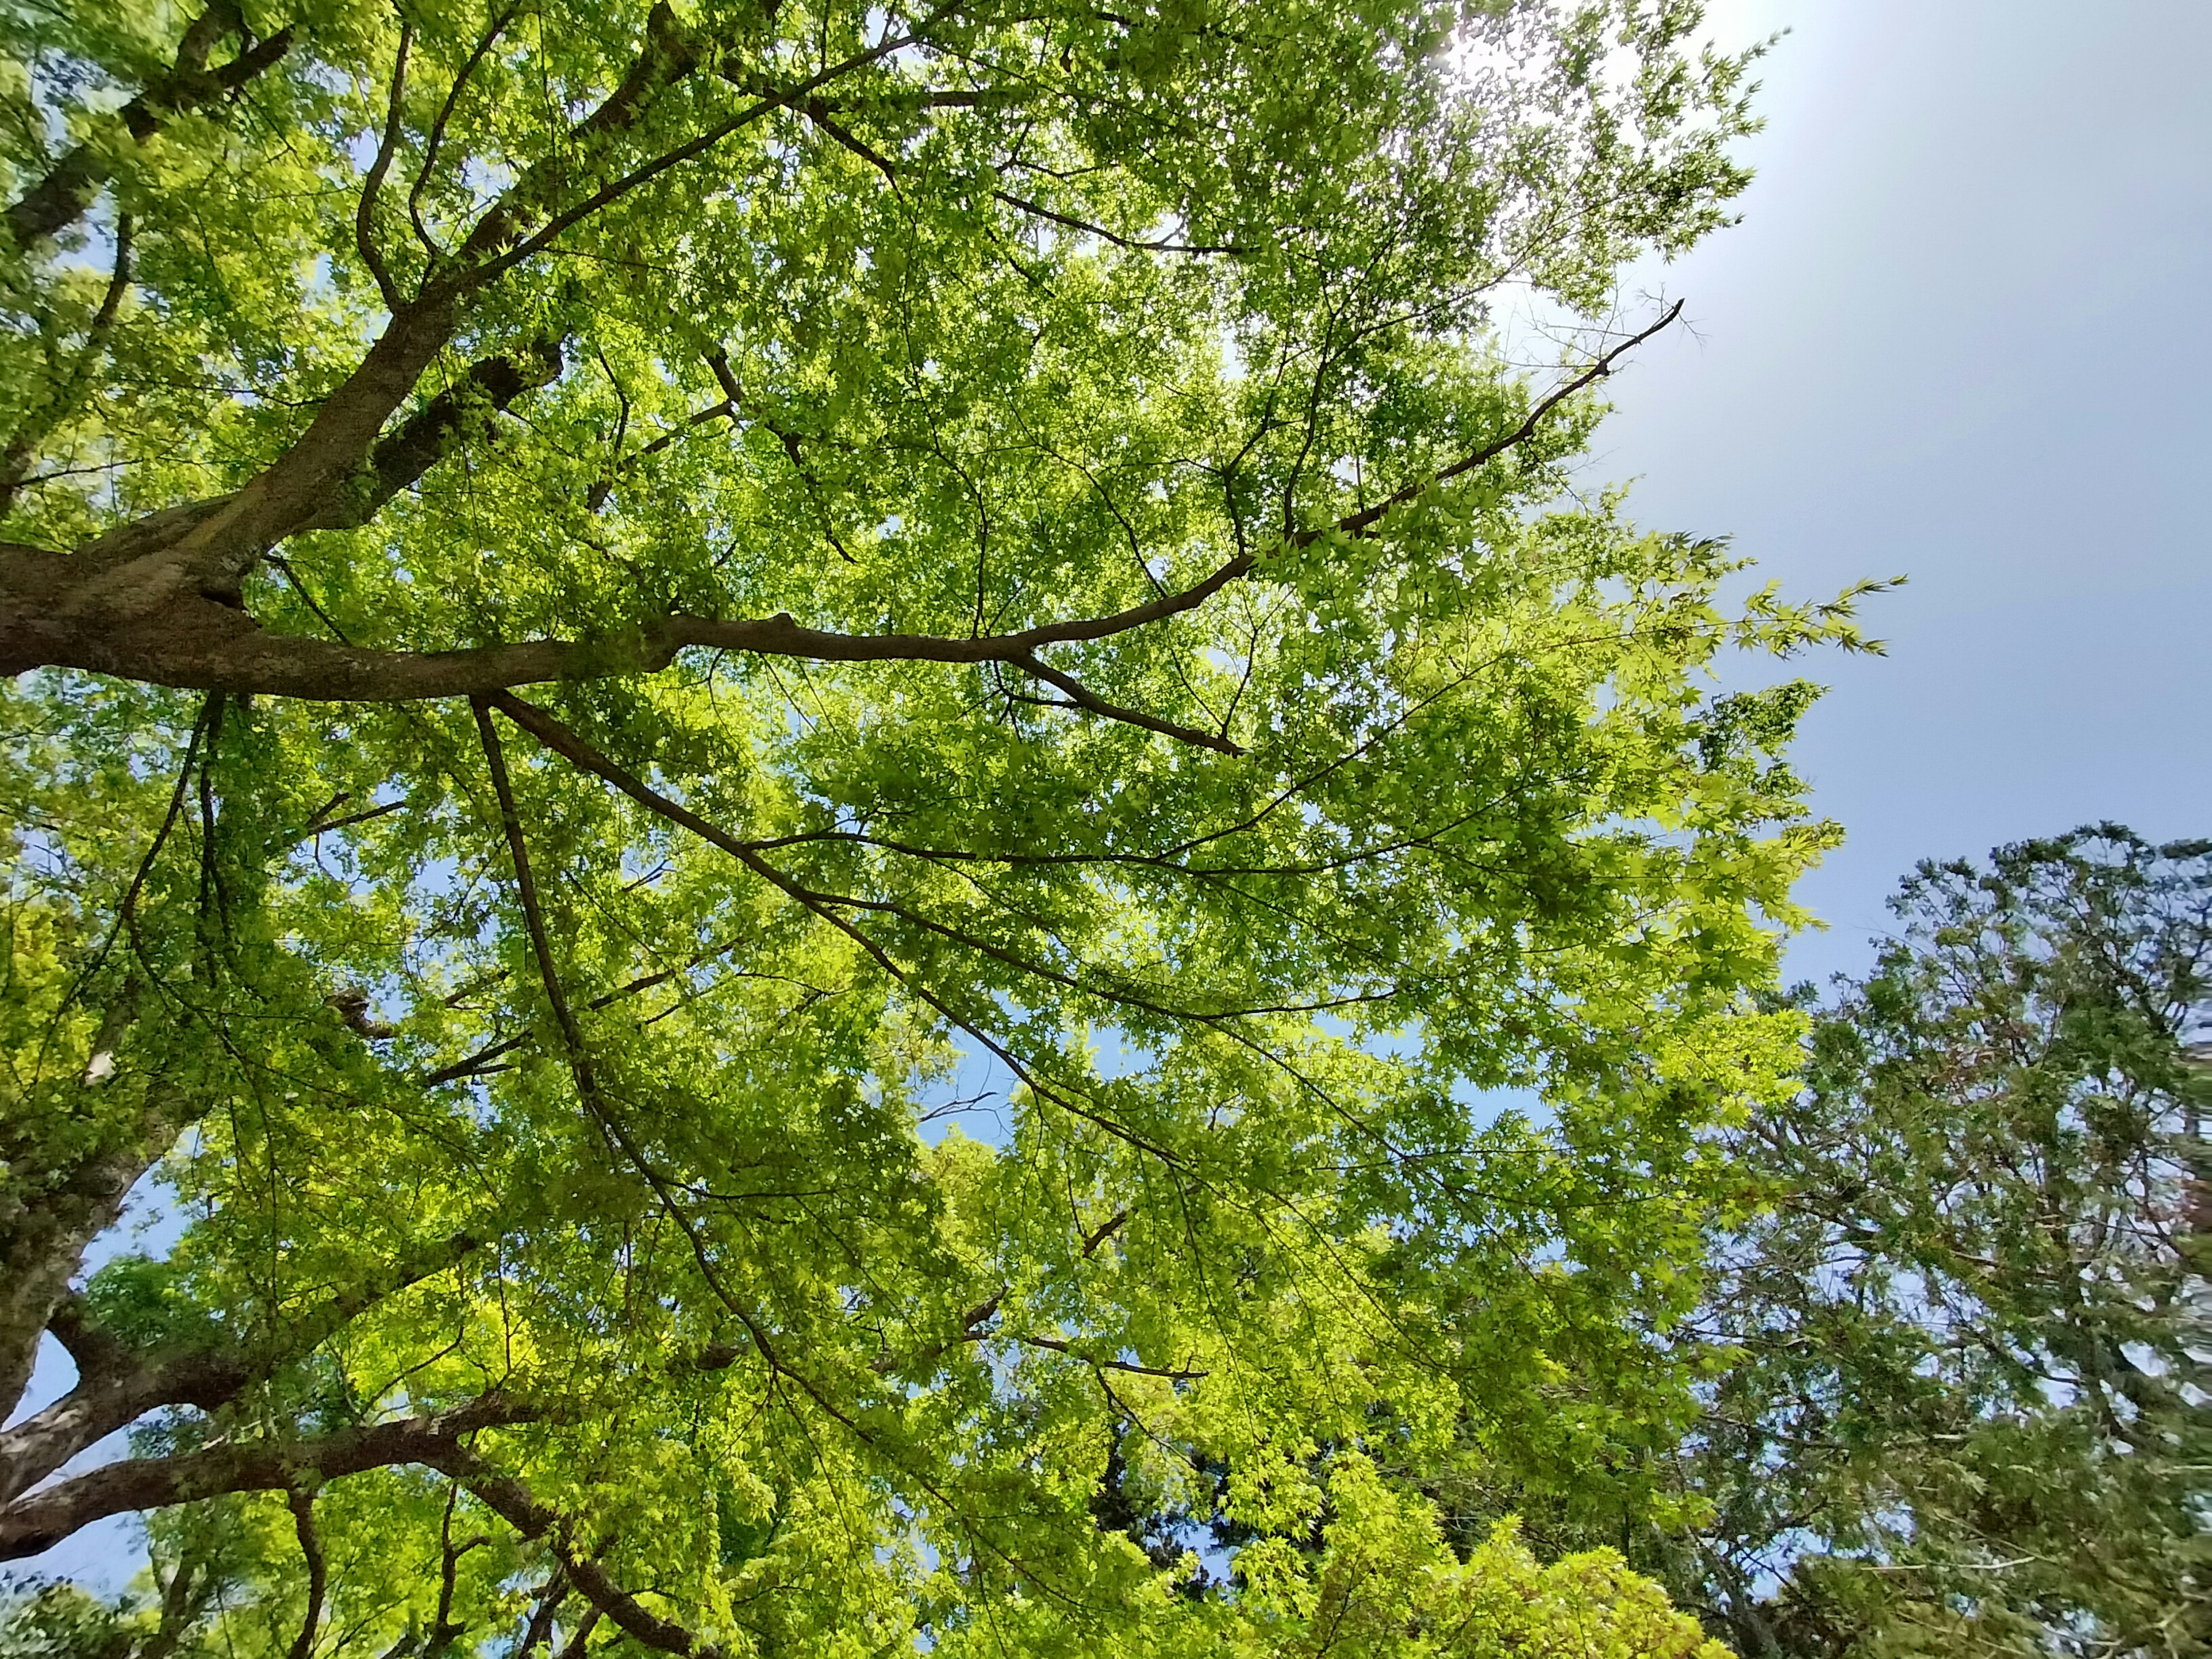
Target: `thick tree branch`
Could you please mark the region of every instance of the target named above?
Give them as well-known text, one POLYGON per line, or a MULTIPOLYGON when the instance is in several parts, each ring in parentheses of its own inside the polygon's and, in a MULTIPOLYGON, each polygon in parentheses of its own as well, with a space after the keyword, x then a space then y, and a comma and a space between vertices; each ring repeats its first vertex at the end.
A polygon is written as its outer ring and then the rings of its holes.
MULTIPOLYGON (((91 596, 69 593, 72 560, 27 549, 9 569, 17 591, 0 633, 0 673, 48 665, 79 668, 155 684, 327 701, 377 702, 490 694, 518 685, 657 672, 690 646, 823 661, 1000 662, 1028 671, 1042 647, 1111 638, 1188 612, 1261 567, 1268 552, 1240 552, 1193 586, 1109 614, 970 638, 911 634, 848 635, 805 627, 788 615, 731 620, 677 615, 645 622, 598 640, 529 641, 434 653, 386 652, 266 631, 232 606, 178 599, 125 627, 88 625, 91 596)), ((1295 532, 1275 546, 1308 546, 1333 533, 1363 537, 1430 489, 1462 476, 1532 438, 1559 404, 1609 373, 1620 357, 1680 316, 1679 301, 1654 324, 1622 341, 1534 404, 1517 427, 1439 471, 1328 526, 1295 532)), ((404 474, 452 416, 424 410, 424 429, 402 428, 376 489, 404 474)), ((1121 708, 1084 691, 1078 700, 1092 711, 1219 750, 1228 740, 1121 708)), ((232 505, 260 485, 261 480, 205 513, 172 551, 138 562, 189 560, 189 550, 233 520, 232 505)), ((371 354, 372 359, 396 337, 389 332, 371 354)), ((289 521, 306 522, 313 514, 304 508, 289 521)), ((1054 679, 1073 697, 1081 688, 1054 679)))
POLYGON ((336 492, 325 506, 295 527, 293 533, 311 530, 355 528, 369 522, 392 498, 416 483, 454 447, 471 419, 507 410, 519 398, 557 379, 563 368, 563 341, 543 336, 529 343, 518 356, 494 356, 471 364, 455 384, 433 397, 397 428, 376 441, 365 466, 336 492))
MULTIPOLYGON (((526 1423, 568 1422, 579 1414, 574 1407, 496 1389, 450 1409, 311 1439, 261 1440, 220 1445, 167 1457, 124 1460, 62 1481, 0 1508, 0 1561, 37 1553, 85 1526, 110 1516, 173 1505, 230 1492, 293 1490, 303 1483, 329 1480, 374 1468, 415 1463, 451 1474, 472 1467, 460 1442, 478 1430, 526 1423)), ((720 1342, 671 1360, 667 1373, 675 1377, 725 1370, 757 1349, 720 1342)))
MULTIPOLYGON (((80 626, 74 617, 38 611, 28 595, 0 628, 0 673, 46 665, 76 667, 153 684, 343 702, 386 702, 484 694, 520 685, 659 672, 687 646, 827 661, 1018 662, 1043 646, 1104 638, 1192 610, 1255 564, 1241 556, 1194 587, 1110 615, 975 639, 908 634, 843 635, 804 627, 786 613, 763 619, 720 620, 677 615, 589 641, 541 641, 435 653, 386 652, 267 631, 233 607, 212 602, 176 601, 135 627, 113 629, 80 626)), ((44 570, 26 561, 18 582, 35 588, 56 586, 66 572, 44 570)))
POLYGON ((313 1518, 313 1493, 307 1489, 295 1489, 289 1494, 289 1504, 295 1521, 295 1534, 307 1569, 305 1613, 301 1628, 289 1650, 289 1659, 311 1659, 327 1586, 327 1561, 313 1518))
MULTIPOLYGON (((477 294, 515 264, 549 246, 565 231, 757 121, 779 104, 763 100, 562 208, 556 205, 580 162, 635 126, 661 90, 690 75, 702 60, 702 48, 663 0, 648 16, 646 40, 624 81, 480 216, 457 254, 433 266, 415 299, 394 308, 389 324, 352 374, 321 404, 305 434, 241 489, 219 500, 178 510, 176 534, 152 536, 145 521, 104 549, 106 568, 70 584, 40 572, 40 585, 65 590, 45 597, 46 618, 29 596, 7 595, 27 622, 0 628, 0 673, 47 663, 145 678, 127 663, 136 653, 108 648, 24 659, 17 641, 27 631, 53 640, 72 632, 106 639, 141 628, 156 635, 172 631, 196 595, 234 609, 238 585, 254 562, 285 537, 316 521, 366 465, 380 433, 451 338, 477 294), (64 659, 77 655, 101 656, 100 664, 64 659), (125 541, 133 544, 133 558, 119 558, 125 541)), ((819 71, 783 95, 791 100, 890 56, 913 40, 901 34, 819 71)), ((234 629, 228 641, 209 640, 216 654, 245 643, 234 629)), ((200 635, 224 634, 221 623, 198 617, 200 635)))
POLYGON ((310 1440, 271 1440, 221 1445, 167 1457, 125 1460, 75 1477, 0 1509, 0 1559, 15 1559, 43 1551, 95 1521, 235 1492, 292 1490, 304 1480, 326 1481, 380 1468, 416 1463, 453 1474, 473 1467, 460 1437, 474 1430, 532 1420, 543 1413, 530 1404, 494 1393, 451 1411, 404 1419, 310 1440))
POLYGON ((453 1267, 479 1245, 473 1237, 458 1233, 292 1316, 277 1321, 263 1340, 228 1349, 137 1352, 89 1322, 80 1298, 64 1299, 47 1325, 76 1359, 80 1373, 76 1385, 61 1399, 0 1435, 0 1502, 14 1498, 51 1474, 78 1452, 161 1405, 188 1405, 212 1412, 233 1401, 245 1389, 311 1352, 374 1304, 453 1267))
MULTIPOLYGON (((290 25, 246 47, 231 63, 211 71, 205 67, 207 54, 219 38, 244 32, 243 17, 234 0, 218 0, 186 29, 173 67, 122 107, 118 117, 133 140, 142 144, 162 130, 167 121, 236 89, 271 67, 289 51, 295 37, 290 25)), ((68 228, 88 209, 111 175, 114 149, 110 144, 90 141, 74 146, 8 210, 4 218, 18 247, 26 248, 68 228)))
POLYGON ((1125 1224, 1128 1218, 1128 1210, 1125 1206, 1118 1209, 1096 1227, 1084 1236, 1080 1253, 1083 1258, 1088 1260, 1125 1224))
POLYGON ((0 1416, 14 1408, 28 1381, 39 1341, 91 1240, 116 1222, 133 1184, 166 1152, 193 1115, 179 1095, 157 1087, 85 1156, 52 1175, 51 1184, 40 1185, 41 1161, 27 1148, 17 1149, 5 1123, 0 1123, 0 1164, 14 1165, 10 1174, 40 1196, 36 1206, 0 1206, 0 1416))
POLYGON ((438 1596, 423 1653, 442 1658, 465 1632, 467 1626, 453 1620, 459 1561, 464 1556, 490 1540, 482 1534, 457 1545, 453 1537, 453 1522, 461 1488, 458 1480, 449 1485, 441 1525, 440 1579, 438 1596))
POLYGON ((323 400, 304 434, 242 488, 207 507, 181 534, 88 580, 61 602, 64 615, 105 623, 100 631, 161 620, 194 594, 227 599, 254 562, 283 538, 316 519, 367 464, 381 430, 449 342, 477 293, 520 256, 515 240, 535 214, 551 206, 578 153, 590 154, 636 123, 659 89, 696 65, 697 50, 663 0, 648 19, 647 39, 629 76, 544 159, 531 168, 481 216, 459 256, 428 273, 416 298, 393 308, 389 323, 351 374, 323 400))
POLYGON ((574 1551, 557 1513, 538 1503, 521 1483, 509 1477, 487 1473, 472 1473, 461 1477, 468 1490, 526 1538, 548 1537, 568 1578, 604 1614, 635 1639, 659 1650, 698 1659, 714 1659, 720 1650, 680 1625, 657 1616, 617 1584, 599 1561, 574 1551))
POLYGON ((659 1617, 620 1587, 598 1561, 575 1552, 560 1516, 536 1500, 521 1481, 489 1469, 463 1442, 477 1430, 532 1420, 544 1414, 520 1401, 494 1393, 464 1407, 309 1440, 256 1442, 161 1458, 129 1460, 89 1473, 0 1510, 0 1561, 39 1553, 97 1520, 242 1491, 285 1491, 290 1498, 310 1568, 310 1613, 301 1639, 310 1643, 321 1597, 315 1578, 319 1545, 302 1510, 311 1486, 378 1468, 416 1464, 452 1476, 526 1537, 549 1537, 568 1580, 620 1627, 646 1644, 693 1659, 714 1659, 718 1650, 681 1626, 659 1617))
POLYGON ((131 1659, 167 1659, 181 1644, 185 1631, 201 1616, 221 1580, 204 1549, 194 1541, 186 1543, 166 1586, 162 1587, 159 1625, 137 1649, 131 1659))
MULTIPOLYGON (((134 1358, 132 1351, 91 1320, 88 1306, 82 1292, 68 1291, 55 1308, 46 1328, 69 1354, 81 1377, 113 1371, 129 1364, 134 1358)), ((0 1437, 0 1448, 6 1444, 5 1437, 0 1437)))
POLYGON ((234 605, 238 585, 254 562, 284 537, 319 516, 367 462, 386 422, 414 392, 419 380, 450 340, 461 314, 460 293, 453 283, 433 281, 418 299, 397 311, 352 374, 323 400, 305 434, 242 488, 215 501, 170 511, 186 515, 179 533, 163 537, 136 524, 84 550, 105 566, 58 598, 58 627, 80 621, 98 633, 128 635, 135 625, 172 628, 196 597, 234 605))

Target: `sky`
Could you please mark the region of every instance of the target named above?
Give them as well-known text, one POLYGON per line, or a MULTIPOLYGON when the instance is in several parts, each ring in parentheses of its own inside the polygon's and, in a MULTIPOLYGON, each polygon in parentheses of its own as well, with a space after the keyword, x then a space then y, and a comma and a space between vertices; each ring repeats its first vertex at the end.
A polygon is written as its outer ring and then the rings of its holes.
MULTIPOLYGON (((1744 221, 1672 264, 1638 270, 1630 289, 1684 300, 1690 326, 1650 343, 1612 386, 1618 412, 1598 433, 1591 479, 1637 479, 1632 510, 1650 527, 1725 535, 1795 596, 1825 596, 1860 578, 1907 574, 1908 586, 1869 603, 1866 619, 1890 654, 1798 665, 1832 690, 1806 720, 1796 762, 1849 836, 1801 895, 1831 926, 1792 947, 1793 976, 1863 969, 1888 891, 1917 859, 1982 854, 1996 844, 2112 818, 2158 839, 2212 835, 2211 558, 2198 507, 2212 460, 2212 0, 1720 0, 1711 14, 1717 39, 1743 44, 1788 28, 1761 66, 1767 129, 1744 152, 1759 175, 1741 203, 1744 221)), ((24 1568, 127 1580, 137 1555, 120 1522, 81 1536, 24 1568)), ((39 1403, 67 1382, 66 1364, 42 1368, 39 1403)))
POLYGON ((1984 854, 1994 845, 2111 818, 2156 839, 2212 836, 2211 541, 2202 511, 2212 455, 2212 0, 1736 0, 1710 9, 1716 38, 1744 44, 1787 27, 1759 67, 1767 127, 1744 151, 1759 176, 1739 203, 1743 220, 1670 265, 1640 268, 1631 288, 1684 299, 1690 325, 1647 345, 1611 387, 1618 412, 1597 434, 1592 477, 1637 479, 1631 510, 1649 526, 1724 535, 1794 596, 1826 596, 1856 578, 1907 574, 1908 586, 1864 607, 1887 658, 1808 658, 1798 669, 1832 688, 1805 721, 1795 760, 1850 840, 1800 891, 1831 927, 1792 948, 1794 977, 1859 969, 1889 921, 1882 901, 1917 860, 1984 854))

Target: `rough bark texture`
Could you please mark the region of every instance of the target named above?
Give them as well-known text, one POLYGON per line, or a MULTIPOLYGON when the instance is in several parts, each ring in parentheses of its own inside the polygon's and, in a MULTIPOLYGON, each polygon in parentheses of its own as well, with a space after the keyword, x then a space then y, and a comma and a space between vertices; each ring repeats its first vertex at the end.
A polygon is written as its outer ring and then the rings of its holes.
POLYGON ((162 1155, 183 1127, 181 1103, 165 1093, 156 1093, 97 1151, 61 1169, 42 1171, 38 1159, 0 1133, 0 1164, 9 1171, 9 1194, 0 1200, 0 1418, 13 1411, 28 1384, 42 1334, 47 1330, 91 1240, 117 1222, 131 1187, 162 1155))
POLYGON ((459 1233, 374 1279, 281 1322, 259 1343, 224 1349, 140 1352, 127 1348, 90 1322, 81 1302, 64 1295, 46 1324, 77 1362, 78 1382, 66 1395, 0 1436, 0 1504, 13 1499, 87 1448, 160 1406, 189 1405, 210 1413, 234 1401, 249 1386, 313 1350, 357 1315, 386 1297, 442 1271, 477 1248, 477 1240, 459 1233))
POLYGON ((493 1395, 438 1415, 405 1419, 307 1441, 264 1441, 220 1446, 167 1458, 136 1459, 109 1465, 68 1480, 0 1510, 0 1559, 14 1559, 40 1553, 84 1526, 112 1516, 159 1508, 227 1492, 289 1490, 306 1480, 327 1480, 380 1468, 413 1463, 456 1474, 476 1466, 459 1437, 471 1430, 529 1419, 529 1408, 493 1395))

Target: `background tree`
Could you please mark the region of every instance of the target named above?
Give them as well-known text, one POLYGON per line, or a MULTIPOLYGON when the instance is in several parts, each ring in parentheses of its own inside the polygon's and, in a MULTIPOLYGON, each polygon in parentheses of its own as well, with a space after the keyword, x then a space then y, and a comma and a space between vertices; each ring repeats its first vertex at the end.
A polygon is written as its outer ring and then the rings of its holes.
MULTIPOLYGON (((1613 1489, 1619 1441, 1687 1403, 1679 1357, 1638 1334, 1684 1311, 1705 1203, 1726 1181, 1704 1126, 1786 1088, 1799 1016, 1758 1009, 1795 876, 1828 840, 1778 756, 1804 688, 1713 702, 1699 678, 1721 650, 1856 642, 1848 605, 1717 605, 1728 559, 1566 489, 1598 379, 1650 329, 1589 332, 1554 380, 1525 382, 1486 329, 1508 283, 1595 316, 1623 258, 1686 246, 1739 190, 1744 60, 1688 52, 1692 4, 835 4, 102 3, 8 12, 4 529, 5 801, 14 839, 0 1163, 0 1401, 14 1402, 47 1334, 76 1363, 72 1390, 0 1436, 0 1553, 20 1559, 105 1516, 151 1516, 152 1599, 96 1618, 58 1590, 20 1613, 152 1653, 546 1651, 1125 1650, 1370 1639, 1481 1652, 1540 1634, 1452 1602, 1540 1570, 1501 1540, 1471 1580, 1445 1571, 1425 1510, 1362 1474, 1476 1431, 1490 1455, 1567 1494, 1613 1489), (172 1252, 72 1279, 135 1183, 160 1161, 190 1226, 172 1252), (959 1085, 1002 1091, 995 1140, 922 1132, 959 1085), (1179 1521, 1238 1529, 1240 1582, 1203 1579, 1179 1521), (133 1424, 131 1458, 54 1481, 67 1458, 133 1424), (1479 1109, 1503 1085, 1544 1091, 1544 1125, 1479 1109)), ((1694 1643, 1602 1559, 1543 1580, 1550 1642, 1694 1643)))
POLYGON ((2212 1079, 2192 1047, 2212 1006, 2212 842, 2154 845, 2110 825, 1997 849, 1987 865, 1925 863, 1894 901, 1905 930, 1817 1017, 1808 1089, 1739 1137, 1746 1168, 1771 1186, 1776 1207, 1726 1244, 1711 1320, 1744 1356, 1716 1385, 1681 1473, 1717 1513, 1668 1574, 1747 1654, 2185 1655, 2212 1644, 2212 1431, 2207 1431, 2209 1158, 2202 1132, 2212 1079))

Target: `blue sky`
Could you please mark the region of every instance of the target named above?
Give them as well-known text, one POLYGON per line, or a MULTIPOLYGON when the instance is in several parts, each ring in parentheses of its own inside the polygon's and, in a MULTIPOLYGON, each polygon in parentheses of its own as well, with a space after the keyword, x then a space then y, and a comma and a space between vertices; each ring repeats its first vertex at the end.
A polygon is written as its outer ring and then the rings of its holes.
POLYGON ((2212 467, 2212 4, 2200 0, 1723 0, 1710 11, 1716 37, 1739 43, 1789 27, 1761 67, 1767 128, 1747 150, 1759 176, 1740 204, 1745 219, 1671 266, 1640 270, 1636 284, 1685 299, 1693 327, 1653 343, 1613 386, 1618 412, 1598 433, 1592 478, 1638 478, 1631 507, 1650 526, 1726 535, 1793 592, 1823 595, 1860 576, 1909 574, 1911 585, 1867 606, 1887 659, 1814 661, 1806 671, 1833 689, 1807 720, 1797 761, 1851 840, 1802 890, 1832 928, 1796 945, 1790 969, 1804 977, 1863 966, 1886 894, 1911 864, 2111 817, 2157 838, 2212 834, 2211 538, 2201 507, 2212 467))

